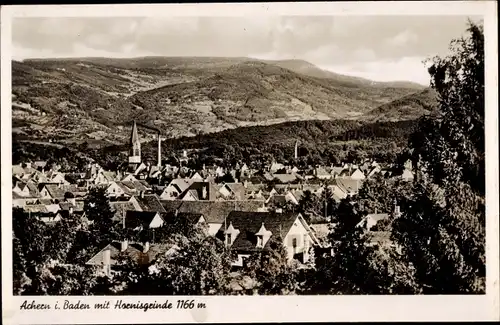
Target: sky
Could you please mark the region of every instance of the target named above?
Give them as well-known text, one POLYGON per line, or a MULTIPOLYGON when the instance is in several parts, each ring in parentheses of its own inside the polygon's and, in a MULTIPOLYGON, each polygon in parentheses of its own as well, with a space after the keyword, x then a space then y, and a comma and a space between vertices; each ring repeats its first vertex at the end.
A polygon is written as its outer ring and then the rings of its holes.
POLYGON ((242 17, 128 17, 15 18, 12 27, 13 59, 20 60, 28 58, 98 57, 184 56, 250 57, 264 59, 299 59, 308 61, 323 69, 343 74, 361 77, 377 81, 405 80, 429 85, 429 76, 422 60, 437 55, 446 55, 451 40, 465 34, 467 18, 478 21, 478 17, 454 16, 246 16, 242 17))

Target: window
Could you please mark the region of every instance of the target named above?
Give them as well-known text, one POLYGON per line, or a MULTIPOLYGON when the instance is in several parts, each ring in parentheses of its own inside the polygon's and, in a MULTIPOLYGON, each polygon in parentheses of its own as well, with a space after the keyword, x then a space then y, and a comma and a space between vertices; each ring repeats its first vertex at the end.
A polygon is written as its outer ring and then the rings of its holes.
POLYGON ((297 238, 293 238, 292 241, 292 247, 295 247, 293 248, 297 247, 297 238))
POLYGON ((231 241, 232 237, 231 239, 231 234, 226 234, 226 245, 231 245, 232 243, 232 239, 231 241))

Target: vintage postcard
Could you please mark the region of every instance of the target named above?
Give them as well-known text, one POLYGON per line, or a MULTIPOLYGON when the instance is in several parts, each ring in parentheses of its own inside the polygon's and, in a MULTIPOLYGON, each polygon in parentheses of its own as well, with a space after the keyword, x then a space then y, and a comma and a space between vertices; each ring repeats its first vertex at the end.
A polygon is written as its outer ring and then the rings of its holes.
POLYGON ((495 1, 445 2, 390 2, 41 6, 3 6, 1 12, 1 156, 3 324, 131 323, 401 321, 499 321, 498 96, 497 6, 495 1))

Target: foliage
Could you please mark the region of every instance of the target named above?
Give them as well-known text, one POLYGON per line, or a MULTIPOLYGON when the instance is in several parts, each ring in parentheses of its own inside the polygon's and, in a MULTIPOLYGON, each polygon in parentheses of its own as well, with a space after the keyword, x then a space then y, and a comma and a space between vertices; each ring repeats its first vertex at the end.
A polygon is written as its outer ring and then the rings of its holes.
POLYGON ((122 264, 121 273, 114 281, 122 284, 123 289, 119 292, 120 294, 149 295, 217 295, 227 293, 230 265, 230 257, 222 242, 214 237, 206 237, 196 236, 192 238, 180 237, 172 247, 177 251, 169 255, 160 256, 150 265, 137 265, 135 261, 126 260, 122 264))
POLYGON ((395 220, 393 224, 393 235, 397 242, 401 244, 403 252, 416 267, 416 276, 417 282, 423 293, 432 294, 459 294, 484 292, 485 260, 485 224, 484 201, 474 193, 470 186, 462 183, 454 184, 445 189, 440 188, 434 184, 423 182, 415 188, 416 193, 414 197, 409 199, 402 205, 404 212, 401 217, 395 220))
POLYGON ((484 195, 485 168, 484 161, 485 146, 484 133, 484 38, 482 25, 470 24, 468 28, 469 37, 455 40, 451 43, 450 48, 454 53, 446 57, 435 57, 429 69, 431 77, 431 84, 438 94, 439 104, 439 113, 437 119, 423 118, 420 122, 418 131, 410 137, 410 146, 413 150, 414 159, 425 169, 437 184, 441 185, 447 182, 466 182, 479 194, 484 195))
POLYGON ((469 37, 456 40, 451 43, 452 54, 444 58, 435 58, 432 65, 429 69, 432 85, 439 95, 439 116, 436 120, 422 119, 420 131, 415 133, 410 139, 410 147, 413 151, 413 158, 420 168, 419 181, 415 186, 415 195, 407 199, 402 206, 403 215, 394 222, 393 238, 402 246, 403 252, 416 268, 415 274, 418 285, 423 293, 437 294, 484 293, 485 261, 485 223, 484 184, 485 180, 484 159, 484 40, 483 26, 470 23, 468 29, 469 37))
POLYGON ((248 276, 257 283, 257 293, 263 295, 285 295, 295 293, 297 286, 297 271, 295 266, 288 261, 287 254, 285 247, 280 243, 270 239, 270 243, 265 246, 269 246, 269 249, 262 250, 253 254, 245 260, 245 265, 243 274, 248 276))
POLYGON ((46 170, 50 169, 59 164, 61 172, 79 172, 87 165, 90 160, 89 158, 74 150, 66 147, 59 147, 35 143, 15 141, 14 139, 12 146, 12 164, 19 164, 31 161, 31 162, 38 161, 47 161, 46 170))

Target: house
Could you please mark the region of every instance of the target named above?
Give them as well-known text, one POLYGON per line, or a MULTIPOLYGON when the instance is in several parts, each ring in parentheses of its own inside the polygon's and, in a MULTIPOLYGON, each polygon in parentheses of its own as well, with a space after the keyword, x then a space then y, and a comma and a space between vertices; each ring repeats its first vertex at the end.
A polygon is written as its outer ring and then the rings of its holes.
POLYGON ((159 212, 141 211, 126 211, 125 215, 122 221, 123 228, 127 228, 139 231, 157 228, 161 227, 166 222, 159 212))
POLYGON ((13 190, 12 188, 13 193, 14 193, 21 197, 29 197, 30 195, 30 191, 28 187, 27 182, 17 181, 14 185, 13 190))
POLYGON ((110 206, 112 210, 114 213, 114 219, 115 221, 120 220, 122 220, 123 216, 125 215, 127 211, 142 211, 142 210, 138 202, 135 197, 127 197, 125 198, 121 198, 118 200, 114 200, 110 201, 110 206))
POLYGON ((197 172, 193 174, 190 179, 196 181, 202 181, 205 179, 197 172))
POLYGON ((293 182, 299 179, 298 175, 294 173, 289 174, 287 173, 280 173, 278 174, 273 174, 273 179, 279 180, 278 181, 283 184, 288 183, 289 183, 293 182))
POLYGON ((167 213, 189 213, 202 215, 208 225, 208 231, 209 235, 214 235, 219 231, 230 212, 235 211, 253 211, 255 212, 264 207, 264 201, 257 200, 229 201, 195 201, 168 200, 164 201, 161 201, 167 213))
POLYGON ((295 196, 291 191, 286 191, 285 194, 274 194, 269 197, 266 203, 269 205, 283 205, 287 203, 291 203, 297 205, 298 205, 298 201, 295 196))
POLYGON ((246 163, 245 163, 241 166, 240 170, 239 170, 242 175, 249 175, 250 173, 249 174, 249 169, 246 163))
POLYGON ((270 167, 269 170, 270 174, 275 173, 280 170, 284 169, 286 167, 283 164, 279 163, 273 162, 270 167))
POLYGON ((47 224, 52 224, 57 222, 61 220, 62 218, 60 213, 46 212, 47 213, 42 213, 38 214, 38 219, 43 222, 47 224))
POLYGON ((46 205, 42 204, 29 204, 31 205, 27 205, 24 207, 24 211, 30 213, 49 213, 48 209, 47 209, 46 205))
POLYGON ((309 256, 310 247, 321 245, 308 224, 300 214, 292 213, 258 212, 251 212, 233 211, 228 216, 225 222, 225 226, 220 229, 217 236, 224 240, 225 244, 233 251, 237 254, 237 258, 233 263, 234 266, 243 266, 244 260, 253 253, 258 251, 270 249, 271 239, 285 246, 287 253, 287 257, 290 261, 295 258, 307 263, 309 256))
POLYGON ((355 169, 350 175, 350 178, 354 180, 364 180, 366 178, 364 173, 359 169, 355 169))
POLYGON ((173 200, 178 198, 193 182, 191 179, 177 178, 175 179, 174 179, 165 187, 160 195, 160 199, 163 200, 173 200))
POLYGON ((146 265, 150 264, 161 254, 165 254, 171 246, 163 244, 151 244, 147 242, 143 244, 139 243, 128 243, 128 241, 113 241, 100 250, 99 252, 86 262, 86 265, 93 266, 97 266, 97 274, 110 276, 117 271, 120 271, 114 269, 119 260, 120 256, 127 256, 133 259, 140 265, 146 265))
POLYGON ((69 182, 65 179, 65 175, 63 173, 57 172, 53 172, 49 171, 49 172, 45 174, 47 178, 47 181, 51 183, 60 184, 69 185, 69 182))
POLYGON ((309 225, 311 229, 320 243, 322 248, 328 247, 329 245, 328 241, 328 237, 331 231, 329 223, 313 223, 309 225))
POLYGON ((41 198, 54 199, 64 199, 64 196, 65 192, 63 189, 61 184, 52 184, 48 183, 46 184, 42 184, 40 190, 40 194, 41 198))
POLYGON ((346 193, 347 195, 351 196, 357 194, 362 183, 362 182, 363 181, 344 178, 337 178, 336 180, 335 178, 333 185, 337 185, 341 191, 346 193))
POLYGON ((414 179, 414 177, 413 173, 409 170, 405 168, 402 173, 401 178, 406 181, 410 181, 414 179))
POLYGON ((389 216, 389 214, 385 213, 376 213, 374 214, 369 214, 364 217, 356 226, 357 227, 362 227, 369 231, 380 221, 384 220, 388 220, 389 216))
POLYGON ((321 167, 317 167, 314 171, 314 175, 319 179, 330 179, 334 176, 332 174, 328 172, 325 168, 320 166, 321 167))
POLYGON ((33 204, 38 200, 35 198, 28 198, 20 195, 13 191, 12 194, 12 203, 13 207, 17 207, 24 208, 24 207, 29 204, 33 204))
POLYGON ((225 183, 220 187, 219 191, 224 198, 227 199, 232 198, 230 199, 243 200, 245 197, 246 189, 242 183, 225 183))
POLYGON ((195 181, 179 196, 179 200, 188 201, 195 201, 202 200, 215 201, 219 196, 220 192, 215 188, 213 184, 208 182, 201 182, 195 181))
POLYGON ((368 170, 367 177, 370 178, 368 177, 373 177, 381 172, 381 169, 379 165, 375 165, 375 166, 370 167, 369 172, 368 170))
POLYGON ((123 192, 125 196, 126 195, 131 196, 140 194, 142 192, 148 192, 152 191, 152 188, 147 183, 143 181, 136 180, 134 181, 125 181, 115 182, 121 189, 120 193, 123 192))
POLYGON ((141 211, 153 212, 166 213, 165 209, 160 201, 158 196, 154 194, 144 194, 144 192, 141 192, 141 194, 134 197, 140 207, 141 211))
POLYGON ((128 174, 124 176, 121 180, 123 182, 134 182, 139 180, 135 177, 135 176, 131 174, 128 174))
POLYGON ((342 187, 338 185, 329 185, 328 187, 332 194, 331 197, 334 201, 338 203, 339 202, 343 199, 347 197, 349 194, 349 190, 342 186, 342 187))
POLYGON ((108 197, 117 197, 125 195, 129 195, 131 194, 127 187, 126 187, 120 182, 112 181, 107 184, 106 193, 108 197))
POLYGON ((194 225, 206 223, 206 219, 205 218, 202 214, 198 213, 179 213, 178 215, 181 217, 186 219, 190 223, 194 225))
POLYGON ((333 168, 332 166, 330 173, 332 176, 334 178, 338 177, 344 170, 345 169, 341 166, 334 166, 333 168))
POLYGON ((83 215, 84 211, 84 201, 82 200, 77 200, 73 198, 74 199, 68 199, 64 202, 59 203, 59 211, 69 211, 67 212, 83 215))

